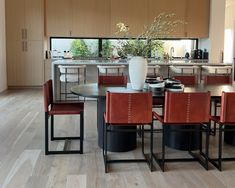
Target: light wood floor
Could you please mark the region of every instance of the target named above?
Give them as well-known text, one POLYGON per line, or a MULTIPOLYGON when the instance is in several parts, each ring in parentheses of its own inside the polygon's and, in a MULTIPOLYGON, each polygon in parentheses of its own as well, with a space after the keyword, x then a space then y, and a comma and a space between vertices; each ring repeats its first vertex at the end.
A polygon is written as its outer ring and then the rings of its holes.
MULTIPOLYGON (((151 172, 145 163, 133 164, 113 164, 110 168, 111 172, 107 174, 104 173, 104 168, 101 150, 97 144, 96 117, 96 101, 87 101, 85 105, 85 130, 84 155, 71 155, 49 156, 44 156, 44 119, 42 94, 41 90, 34 90, 12 90, 0 94, 0 187, 19 188, 23 187, 30 188, 45 188, 43 187, 64 188, 90 188, 97 187, 101 188, 110 187, 126 188, 137 187, 143 188, 148 187, 191 187, 189 188, 198 187, 202 188, 207 187, 235 187, 235 162, 229 162, 223 163, 224 171, 220 172, 211 165, 208 172, 197 162, 183 163, 170 163, 166 164, 166 172, 161 172, 158 166, 156 172, 151 172)), ((60 136, 68 134, 75 135, 79 133, 78 128, 79 118, 72 116, 62 116, 55 119, 56 134, 60 136)), ((113 152, 110 157, 122 157, 123 155, 129 157, 138 157, 140 150, 115 155, 113 152)), ((186 153, 168 149, 167 152, 171 155, 177 156, 188 155, 186 153)), ((50 147, 58 149, 63 148, 64 142, 53 142, 50 147)), ((211 141, 211 152, 213 155, 216 151, 215 145, 216 141, 212 136, 211 141)), ((160 146, 160 135, 155 135, 154 146, 160 146)), ((233 147, 225 146, 226 152, 235 154, 233 147)), ((75 148, 78 144, 72 142, 70 146, 75 148)))

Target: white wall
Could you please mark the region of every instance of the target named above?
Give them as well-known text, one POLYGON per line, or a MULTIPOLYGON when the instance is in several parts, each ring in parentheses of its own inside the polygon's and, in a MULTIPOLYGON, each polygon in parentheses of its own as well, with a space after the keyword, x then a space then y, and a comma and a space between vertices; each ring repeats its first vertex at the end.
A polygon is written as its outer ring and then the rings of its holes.
POLYGON ((234 37, 235 33, 235 0, 229 0, 228 2, 227 0, 225 15, 225 34, 224 51, 224 62, 231 63, 233 62, 233 60, 235 53, 234 51, 235 43, 234 37))
POLYGON ((6 67, 6 44, 5 27, 5 0, 0 0, 0 92, 5 91, 3 90, 7 89, 7 84, 6 67))
POLYGON ((207 39, 203 39, 199 41, 199 48, 204 49, 204 48, 208 49, 209 53, 209 62, 212 63, 222 63, 222 53, 224 49, 224 36, 225 16, 225 0, 211 0, 210 13, 210 19, 209 34, 209 38, 207 39))

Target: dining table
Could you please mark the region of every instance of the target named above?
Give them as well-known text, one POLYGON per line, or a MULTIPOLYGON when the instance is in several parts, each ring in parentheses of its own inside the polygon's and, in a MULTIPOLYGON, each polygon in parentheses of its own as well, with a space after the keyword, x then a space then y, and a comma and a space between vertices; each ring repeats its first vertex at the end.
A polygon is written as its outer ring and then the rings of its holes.
MULTIPOLYGON (((124 86, 111 86, 113 85, 100 86, 96 83, 87 83, 89 84, 78 85, 71 87, 71 92, 76 95, 88 98, 97 98, 97 121, 98 139, 98 143, 99 147, 103 148, 103 138, 104 114, 106 106, 106 92, 131 93, 136 93, 151 92, 151 91, 147 89, 139 90, 134 90, 131 88, 131 84, 128 83, 126 87, 124 86)), ((175 149, 186 150, 190 149, 195 150, 199 148, 200 138, 200 134, 199 130, 189 136, 186 132, 169 131, 173 126, 167 126, 166 131, 168 134, 166 137, 166 144, 167 146, 175 149), (189 141, 192 144, 189 147, 189 141)), ((128 131, 124 132, 119 132, 116 131, 108 133, 108 151, 117 152, 124 152, 129 151, 135 149, 137 144, 136 140, 136 133, 128 131)), ((209 85, 199 84, 195 86, 185 86, 183 92, 206 92, 210 91, 211 97, 211 101, 216 100, 220 100, 221 95, 223 91, 228 92, 235 92, 235 86, 226 84, 218 85, 209 85)), ((235 145, 235 132, 226 132, 224 136, 224 141, 231 145, 235 145)), ((156 93, 152 92, 152 94, 153 98, 160 98, 164 100, 165 92, 158 92, 156 93)), ((186 124, 181 126, 176 126, 172 129, 179 128, 185 128, 186 124)), ((125 126, 126 129, 136 129, 136 127, 125 126)), ((114 125, 113 129, 119 129, 120 127, 114 125)), ((93 117, 93 114, 88 114, 88 117, 93 117)), ((232 126, 226 125, 226 128, 230 128, 232 126)), ((123 125, 121 128, 123 129, 123 125)))

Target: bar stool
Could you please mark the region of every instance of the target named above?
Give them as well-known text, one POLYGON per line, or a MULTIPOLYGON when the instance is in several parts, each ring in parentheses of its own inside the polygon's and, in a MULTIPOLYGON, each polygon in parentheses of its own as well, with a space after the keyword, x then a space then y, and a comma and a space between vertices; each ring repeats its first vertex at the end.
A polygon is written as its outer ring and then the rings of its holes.
POLYGON ((173 73, 173 77, 175 75, 196 75, 198 74, 199 66, 178 66, 173 65, 169 66, 170 71, 173 73))
POLYGON ((218 158, 214 159, 209 158, 210 162, 218 169, 221 171, 222 169, 222 161, 235 161, 235 157, 229 158, 228 157, 226 158, 222 157, 222 133, 225 132, 235 132, 235 107, 234 109, 235 101, 235 93, 233 92, 229 93, 227 92, 223 92, 221 98, 221 107, 220 116, 211 116, 211 120, 218 124, 219 124, 219 133, 218 152, 218 158), (226 129, 225 126, 226 124, 230 126, 233 126, 233 128, 226 129))
POLYGON ((232 73, 232 66, 203 66, 201 67, 203 72, 206 74, 221 75, 231 75, 232 73))
POLYGON ((97 67, 98 71, 98 77, 101 73, 101 75, 122 75, 124 74, 124 70, 126 66, 125 65, 121 65, 111 66, 98 65, 97 67))
POLYGON ((77 84, 82 84, 86 83, 86 65, 75 66, 59 65, 58 67, 60 71, 60 101, 62 95, 65 95, 65 100, 67 100, 69 98, 77 98, 77 96, 75 97, 69 90, 68 85, 77 84), (64 92, 62 92, 62 83, 64 83, 64 92))
POLYGON ((159 76, 160 68, 160 66, 158 65, 148 65, 147 72, 147 78, 157 78, 155 77, 159 76))
POLYGON ((48 80, 43 86, 44 100, 45 121, 45 155, 54 154, 81 154, 83 153, 84 123, 84 103, 54 103, 53 98, 52 80, 48 80), (54 115, 80 115, 80 136, 78 137, 55 137, 54 134, 54 115), (49 125, 48 121, 50 117, 51 119, 51 133, 50 131, 51 137, 51 141, 58 140, 74 140, 79 139, 80 141, 80 150, 70 150, 56 151, 58 150, 50 151, 49 148, 49 141, 48 137, 49 131, 48 132, 49 125))
MULTIPOLYGON (((190 151, 188 151, 193 158, 192 160, 198 161, 207 171, 208 169, 208 162, 209 140, 209 134, 210 100, 210 92, 204 93, 188 93, 166 92, 165 97, 165 102, 164 117, 154 112, 154 120, 157 120, 162 123, 163 132, 162 133, 162 151, 160 160, 156 154, 152 154, 154 158, 159 165, 163 172, 165 169, 165 162, 170 161, 168 162, 181 161, 189 161, 189 158, 165 159, 166 125, 169 125, 177 127, 179 125, 200 126, 200 130, 201 134, 200 139, 200 155, 204 157, 204 161, 195 154, 190 151), (206 133, 205 153, 202 152, 202 132, 205 131, 206 133)), ((177 129, 171 129, 171 131, 179 131, 192 133, 196 130, 192 128, 177 129)))

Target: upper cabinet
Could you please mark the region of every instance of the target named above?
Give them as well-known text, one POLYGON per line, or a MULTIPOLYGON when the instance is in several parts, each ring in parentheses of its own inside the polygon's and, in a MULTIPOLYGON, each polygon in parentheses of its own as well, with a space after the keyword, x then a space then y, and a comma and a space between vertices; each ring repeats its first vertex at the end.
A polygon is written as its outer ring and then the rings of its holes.
POLYGON ((208 38, 209 36, 209 29, 210 9, 210 0, 187 0, 186 23, 187 21, 186 28, 186 37, 189 38, 208 38))
MULTIPOLYGON (((175 15, 173 19, 185 20, 186 10, 186 1, 188 0, 148 0, 148 24, 151 24, 156 16, 157 16, 161 13, 164 13, 169 14, 174 13, 175 15)), ((170 37, 179 38, 184 37, 185 35, 185 25, 183 24, 178 26, 177 26, 174 31, 175 32, 172 32, 170 37)))
POLYGON ((51 36, 64 37, 71 36, 72 34, 72 3, 71 5, 72 0, 47 0, 46 3, 46 34, 49 38, 51 36))
POLYGON ((122 22, 129 26, 131 31, 131 36, 136 37, 143 31, 144 25, 152 23, 153 19, 161 13, 174 13, 177 15, 173 18, 186 21, 189 24, 183 25, 179 25, 174 31, 170 37, 179 38, 203 38, 208 37, 209 29, 208 30, 209 22, 210 0, 134 0, 61 0, 46 0, 46 36, 77 37, 118 37, 115 35, 116 29, 116 24, 122 22))
POLYGON ((28 41, 29 40, 43 40, 43 35, 44 17, 43 15, 44 5, 42 0, 25 0, 25 28, 27 29, 25 34, 28 41))
POLYGON ((110 21, 110 0, 72 0, 72 11, 71 9, 72 15, 72 36, 89 37, 106 37, 110 35, 110 29, 109 25, 110 21))
POLYGON ((23 0, 6 0, 6 30, 7 30, 6 34, 7 38, 12 40, 13 41, 20 41, 24 38, 25 28, 25 11, 24 5, 25 7, 25 1, 23 0))
POLYGON ((46 29, 46 36, 59 36, 90 37, 107 37, 110 33, 109 23, 110 23, 110 0, 98 0, 100 1, 94 0, 47 0, 46 5, 46 14, 47 18, 46 29))
POLYGON ((143 32, 144 26, 147 22, 147 14, 148 10, 147 9, 148 1, 140 0, 134 0, 136 1, 130 0, 111 0, 111 8, 110 12, 111 22, 110 24, 111 28, 111 34, 114 38, 115 36, 116 28, 116 24, 122 22, 126 24, 130 29, 130 33, 132 37, 136 37, 137 36, 143 32))

